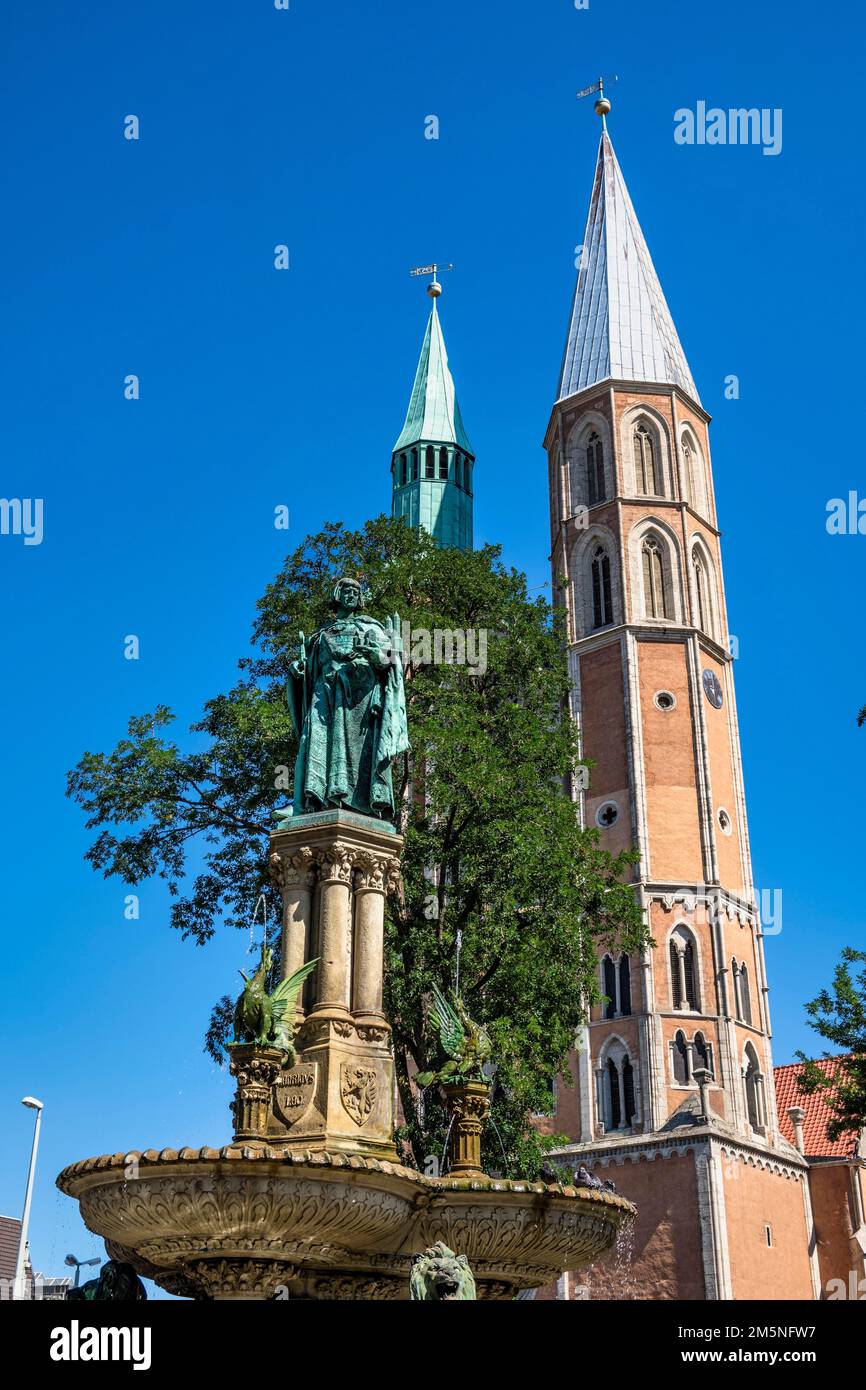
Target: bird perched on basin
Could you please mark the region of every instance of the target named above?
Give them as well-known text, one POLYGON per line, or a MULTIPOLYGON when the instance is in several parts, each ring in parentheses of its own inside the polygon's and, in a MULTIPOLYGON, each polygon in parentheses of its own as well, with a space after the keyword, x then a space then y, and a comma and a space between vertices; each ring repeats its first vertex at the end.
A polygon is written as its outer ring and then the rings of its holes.
POLYGON ((281 1048, 289 1055, 289 1066, 294 1065, 296 1057, 293 1041, 295 1009, 302 985, 319 962, 312 960, 280 982, 272 994, 268 994, 266 987, 267 976, 272 966, 273 952, 267 944, 263 944, 260 964, 252 976, 248 978, 242 969, 240 973, 245 982, 244 989, 236 1003, 234 1014, 234 1045, 244 1043, 281 1048))
POLYGON ((432 987, 433 1002, 430 1017, 448 1059, 438 1070, 419 1072, 415 1078, 416 1084, 425 1088, 435 1083, 446 1084, 472 1080, 485 1081, 483 1069, 492 1052, 492 1045, 486 1028, 470 1019, 459 996, 455 996, 453 1006, 445 997, 435 982, 432 987))
POLYGON ((616 1193, 616 1184, 611 1180, 603 1181, 587 1169, 583 1164, 578 1169, 573 1176, 575 1186, 588 1188, 594 1190, 604 1190, 616 1193))

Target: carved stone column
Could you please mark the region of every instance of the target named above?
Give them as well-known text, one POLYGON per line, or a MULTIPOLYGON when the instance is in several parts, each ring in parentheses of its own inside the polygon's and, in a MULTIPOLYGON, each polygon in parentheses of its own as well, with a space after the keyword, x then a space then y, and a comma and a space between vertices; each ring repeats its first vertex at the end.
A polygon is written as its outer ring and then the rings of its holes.
POLYGON ((334 1011, 348 1013, 350 1000, 351 925, 351 899, 354 858, 350 846, 337 844, 322 849, 318 854, 319 936, 317 948, 319 959, 317 994, 313 1012, 334 1011))
POLYGON ((384 964, 384 919, 386 894, 394 889, 399 878, 399 861, 393 856, 377 855, 369 851, 364 851, 358 856, 354 897, 354 951, 352 1011, 356 1021, 375 1023, 384 1019, 382 1007, 384 964))
MULTIPOLYGON (((269 863, 273 880, 281 894, 283 911, 281 954, 281 978, 285 979, 299 969, 312 954, 310 938, 311 928, 312 893, 316 875, 313 852, 308 847, 303 847, 284 857, 272 852, 269 863)), ((299 1021, 303 1016, 302 995, 298 1001, 296 1014, 299 1021)))

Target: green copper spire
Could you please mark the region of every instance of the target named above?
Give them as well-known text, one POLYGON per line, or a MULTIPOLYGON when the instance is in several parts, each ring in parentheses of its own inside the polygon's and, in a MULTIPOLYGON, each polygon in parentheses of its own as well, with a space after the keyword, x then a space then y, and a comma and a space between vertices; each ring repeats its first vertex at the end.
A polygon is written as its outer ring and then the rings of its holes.
POLYGON ((473 450, 464 428, 435 302, 442 290, 435 277, 427 288, 433 300, 405 421, 392 453, 392 513, 414 527, 424 527, 442 547, 469 549, 473 548, 472 498, 473 450))

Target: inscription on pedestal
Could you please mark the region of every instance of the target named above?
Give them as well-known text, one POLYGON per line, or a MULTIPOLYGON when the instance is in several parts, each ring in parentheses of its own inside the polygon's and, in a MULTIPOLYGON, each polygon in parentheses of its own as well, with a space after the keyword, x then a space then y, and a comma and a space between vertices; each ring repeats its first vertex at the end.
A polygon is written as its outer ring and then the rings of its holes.
POLYGON ((300 1063, 294 1067, 281 1073, 273 1087, 273 1102, 275 1111, 284 1124, 290 1126, 300 1119, 307 1111, 315 1091, 317 1075, 317 1063, 300 1063))

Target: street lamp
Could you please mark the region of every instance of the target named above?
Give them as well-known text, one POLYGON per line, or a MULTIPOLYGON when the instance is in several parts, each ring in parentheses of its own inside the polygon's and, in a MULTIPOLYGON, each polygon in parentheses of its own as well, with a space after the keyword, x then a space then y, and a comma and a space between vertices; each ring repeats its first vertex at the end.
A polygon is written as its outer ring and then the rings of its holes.
POLYGON ((80 1268, 100 1264, 100 1256, 82 1261, 78 1260, 73 1254, 68 1254, 65 1258, 64 1262, 67 1266, 75 1268, 75 1275, 73 1287, 77 1288, 79 1285, 80 1268))
POLYGON ((25 1096, 21 1102, 24 1106, 36 1110, 36 1116, 21 1229, 13 1290, 13 1299, 20 1300, 25 1299, 25 1288, 24 1269, 27 1246, 30 1210, 37 1152, 43 1106, 41 1101, 31 1096, 25 1096))

